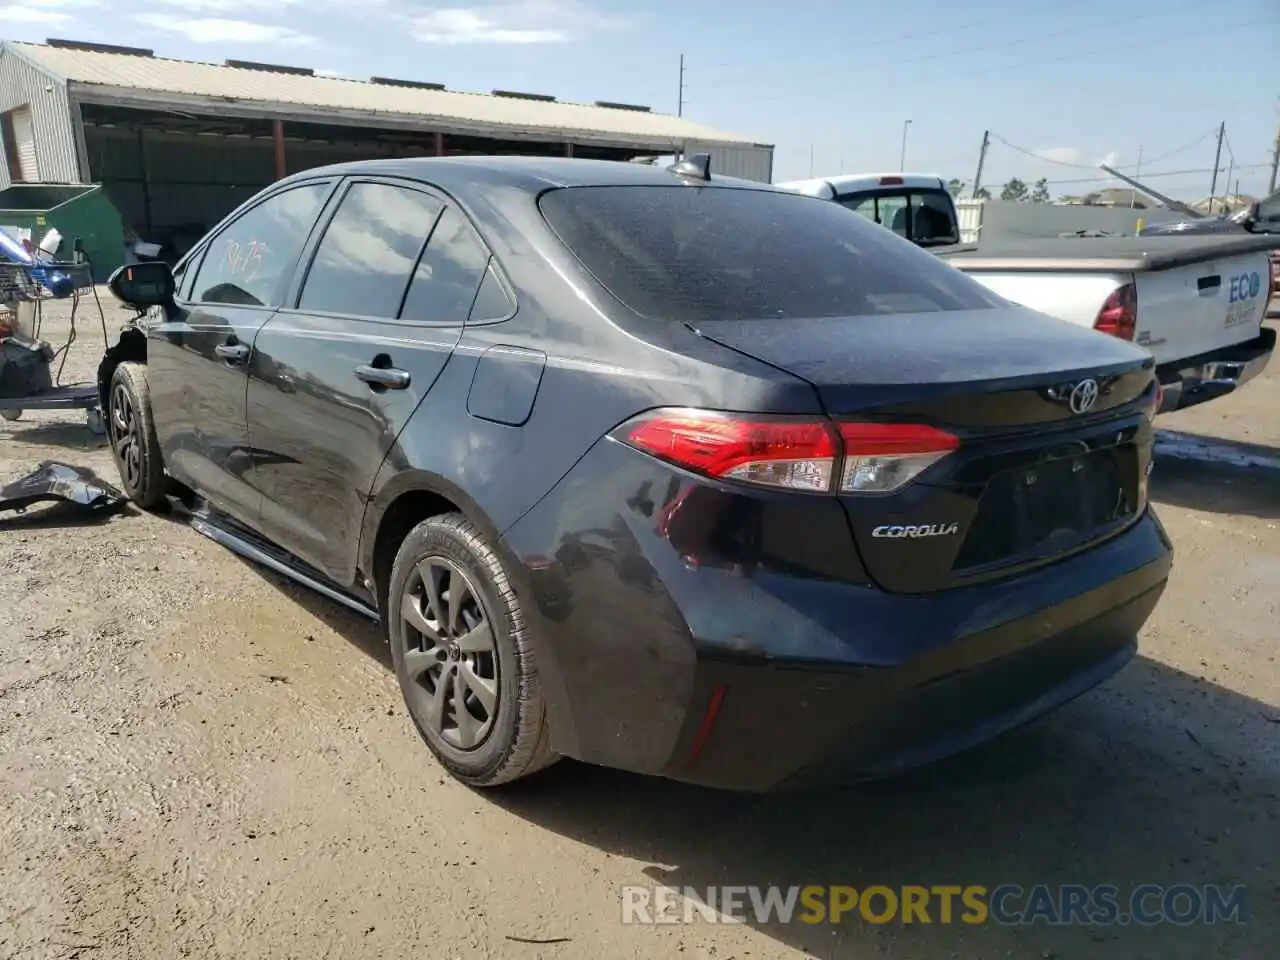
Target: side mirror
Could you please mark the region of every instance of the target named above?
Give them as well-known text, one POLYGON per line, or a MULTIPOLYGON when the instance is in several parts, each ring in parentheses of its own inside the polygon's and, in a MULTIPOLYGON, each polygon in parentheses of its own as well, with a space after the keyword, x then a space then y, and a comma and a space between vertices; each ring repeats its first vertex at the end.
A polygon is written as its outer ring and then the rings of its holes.
POLYGON ((123 303, 141 309, 157 306, 164 306, 173 302, 176 286, 172 271, 168 264, 160 261, 145 261, 138 263, 125 265, 117 269, 109 279, 108 286, 113 295, 123 303))

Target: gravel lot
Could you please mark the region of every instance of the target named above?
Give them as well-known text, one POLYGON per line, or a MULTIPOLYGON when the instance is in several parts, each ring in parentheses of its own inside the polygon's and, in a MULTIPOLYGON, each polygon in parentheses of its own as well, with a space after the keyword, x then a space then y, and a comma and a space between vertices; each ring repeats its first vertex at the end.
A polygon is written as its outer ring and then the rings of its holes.
MULTIPOLYGON (((1142 656, 1114 680, 1040 724, 967 756, 891 784, 833 794, 756 798, 726 795, 568 764, 505 794, 478 795, 444 778, 412 730, 374 627, 246 563, 173 520, 128 511, 105 522, 76 525, 57 515, 0 519, 0 958, 320 957, 547 958, 701 957, 1090 958, 1274 958, 1280 920, 1280 668, 1280 368, 1235 396, 1163 420, 1168 435, 1153 479, 1155 500, 1179 551, 1171 585, 1142 638, 1142 656), (619 887, 657 882, 675 885, 1068 883, 1247 884, 1247 924, 1209 927, 992 927, 845 924, 622 926, 619 887)), ((114 483, 110 456, 77 412, 0 422, 0 482, 53 458, 93 467, 114 483)), ((90 378, 101 350, 95 320, 84 321, 64 379, 90 378)), ((105 299, 112 332, 127 315, 105 299)), ((58 343, 66 322, 52 321, 45 334, 58 343)))

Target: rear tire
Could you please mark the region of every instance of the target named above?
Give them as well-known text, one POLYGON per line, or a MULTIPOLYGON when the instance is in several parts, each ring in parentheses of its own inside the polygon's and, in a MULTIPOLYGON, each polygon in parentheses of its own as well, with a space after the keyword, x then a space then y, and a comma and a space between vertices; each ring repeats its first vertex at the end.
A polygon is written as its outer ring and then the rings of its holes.
POLYGON ((160 445, 155 431, 145 366, 135 362, 125 362, 116 367, 110 382, 106 414, 107 434, 124 493, 138 506, 147 510, 153 510, 166 503, 167 481, 163 465, 160 445))
POLYGON ((557 760, 550 748, 549 731, 532 642, 526 630, 524 615, 500 560, 473 523, 457 512, 423 520, 407 536, 397 552, 389 582, 386 621, 397 678, 411 719, 436 758, 457 779, 473 787, 491 787, 526 777, 557 760))
POLYGON ((24 411, 19 409, 17 410, 8 409, 0 411, 0 418, 10 422, 17 422, 21 417, 24 411))

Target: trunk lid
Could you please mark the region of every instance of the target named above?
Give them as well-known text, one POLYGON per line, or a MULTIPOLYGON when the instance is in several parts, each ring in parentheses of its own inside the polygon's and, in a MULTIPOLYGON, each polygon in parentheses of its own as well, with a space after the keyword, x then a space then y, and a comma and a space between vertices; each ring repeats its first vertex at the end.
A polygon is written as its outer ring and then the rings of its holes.
POLYGON ((947 430, 960 438, 960 447, 893 494, 841 494, 852 534, 869 574, 887 591, 923 593, 1011 575, 1082 549, 1124 529, 1144 510, 1152 434, 1149 414, 1155 399, 1153 360, 1145 351, 1125 342, 1012 306, 991 310, 791 321, 719 321, 699 326, 700 335, 807 380, 814 388, 833 418, 925 424, 947 430), (1083 390, 1073 407, 1073 390, 1088 380, 1097 386, 1083 390))

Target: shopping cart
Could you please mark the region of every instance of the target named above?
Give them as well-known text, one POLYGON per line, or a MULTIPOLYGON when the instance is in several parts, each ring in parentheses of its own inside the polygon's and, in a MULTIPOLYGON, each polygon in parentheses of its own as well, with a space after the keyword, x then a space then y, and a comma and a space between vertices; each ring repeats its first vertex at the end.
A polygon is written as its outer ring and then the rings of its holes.
POLYGON ((37 261, 30 263, 0 262, 0 418, 16 422, 26 410, 86 410, 87 424, 96 433, 104 432, 96 383, 61 383, 67 357, 77 337, 77 324, 82 301, 91 300, 97 311, 105 344, 107 340, 106 319, 93 282, 90 264, 77 262, 37 261), (70 327, 66 342, 56 349, 41 336, 47 303, 70 300, 70 327))

